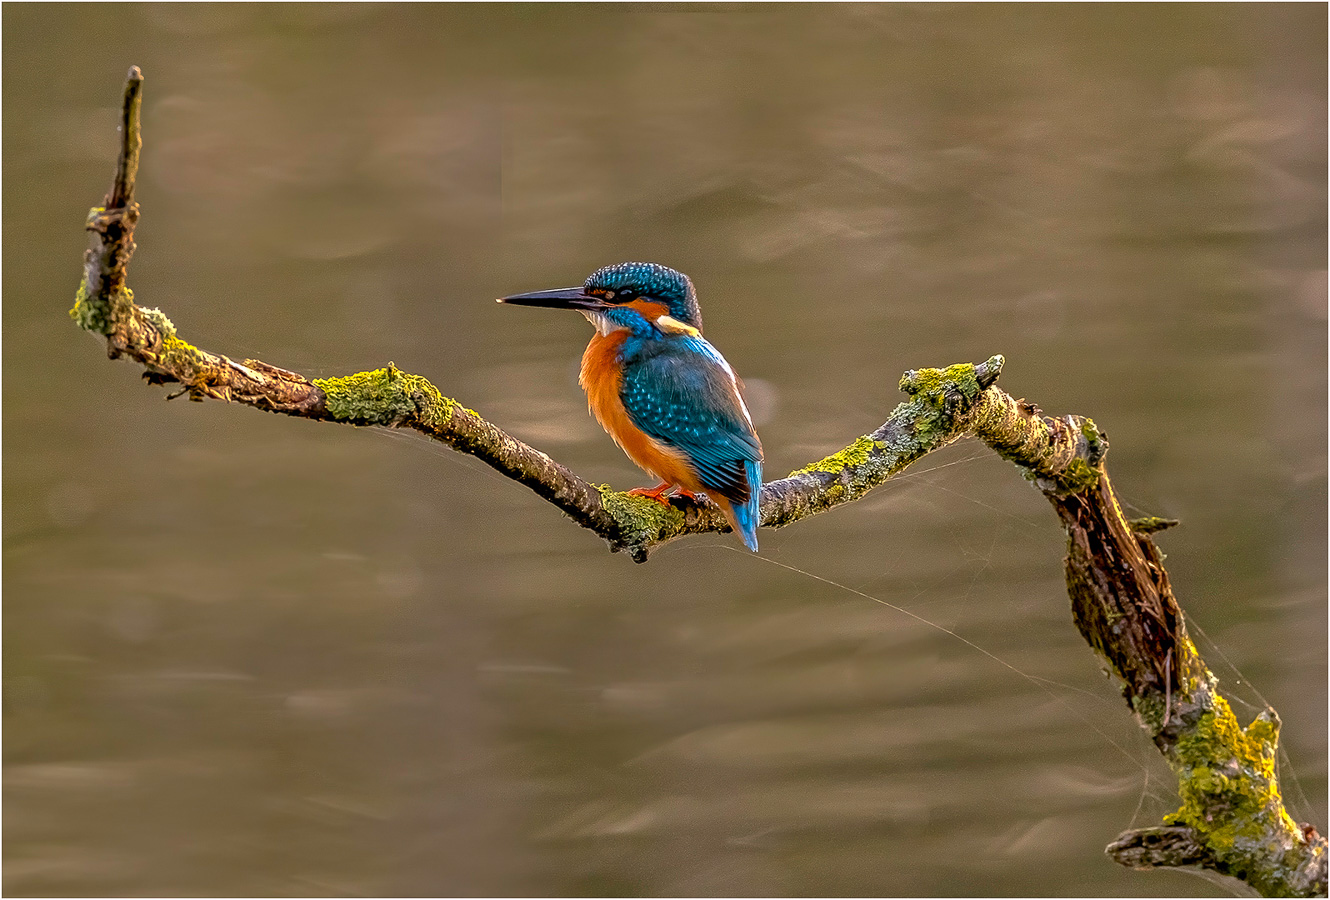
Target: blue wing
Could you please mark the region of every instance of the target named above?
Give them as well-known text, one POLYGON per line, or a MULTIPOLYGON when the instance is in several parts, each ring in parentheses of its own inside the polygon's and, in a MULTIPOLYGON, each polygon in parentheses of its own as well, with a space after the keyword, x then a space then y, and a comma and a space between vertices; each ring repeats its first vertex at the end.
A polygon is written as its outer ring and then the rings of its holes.
POLYGON ((625 360, 620 396, 631 419, 644 433, 668 446, 684 451, 703 484, 738 507, 752 506, 749 518, 755 517, 757 496, 761 481, 761 443, 743 407, 734 375, 717 350, 701 337, 689 335, 651 342, 651 346, 625 360))

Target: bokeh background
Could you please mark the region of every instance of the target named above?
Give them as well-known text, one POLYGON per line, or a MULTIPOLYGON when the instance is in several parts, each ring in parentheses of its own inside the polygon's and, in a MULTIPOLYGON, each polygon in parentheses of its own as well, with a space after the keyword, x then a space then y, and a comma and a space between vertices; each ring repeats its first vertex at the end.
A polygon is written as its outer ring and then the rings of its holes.
POLYGON ((750 384, 772 479, 840 447, 887 417, 902 370, 1007 355, 1003 386, 1052 412, 1091 415, 1111 436, 1110 468, 1131 512, 1181 518, 1160 540, 1199 644, 1246 721, 1268 700, 1283 717, 1286 791, 1294 817, 1327 828, 1326 811, 1326 6, 1322 5, 371 5, 8 5, 3 8, 4 274, 4 893, 9 894, 1225 895, 1231 887, 1183 874, 1120 871, 1101 852, 1122 828, 1154 822, 1176 804, 1168 773, 1071 624, 1060 572, 1063 539, 1050 508, 1012 468, 973 442, 950 447, 861 502, 780 532, 763 532, 760 559, 724 535, 675 543, 638 567, 480 463, 411 435, 309 423, 216 403, 169 402, 65 317, 80 277, 84 216, 109 187, 123 74, 134 63, 146 73, 139 243, 130 285, 202 347, 319 376, 396 362, 592 479, 625 488, 646 482, 587 415, 574 372, 589 329, 579 317, 495 306, 496 295, 577 283, 600 264, 642 258, 682 268, 698 283, 709 335, 750 384))

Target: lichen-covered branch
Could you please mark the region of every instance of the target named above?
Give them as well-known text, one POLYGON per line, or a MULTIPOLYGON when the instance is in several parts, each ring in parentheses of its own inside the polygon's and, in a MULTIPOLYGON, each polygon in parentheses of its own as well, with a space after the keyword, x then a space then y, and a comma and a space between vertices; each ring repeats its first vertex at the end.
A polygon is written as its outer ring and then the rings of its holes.
POLYGON ((1325 896, 1327 887, 1327 842, 1311 825, 1296 825, 1285 809, 1275 767, 1280 719, 1272 708, 1264 711, 1244 730, 1189 637, 1160 554, 1150 535, 1178 523, 1157 517, 1126 521, 1104 465, 1109 442, 1092 420, 1074 416, 1050 420, 1024 400, 1007 407, 1008 397, 989 390, 994 402, 981 405, 971 426, 974 434, 1021 468, 1053 505, 1069 538, 1065 572, 1074 621, 1082 636, 1122 681, 1124 697, 1176 774, 1182 805, 1162 826, 1123 833, 1106 851, 1117 862, 1134 867, 1199 866, 1238 878, 1266 896, 1325 896))
MULTIPOLYGON (((1014 465, 1051 501, 1068 535, 1066 574, 1074 621, 1086 640, 1122 681, 1125 699, 1178 776, 1182 807, 1161 826, 1124 833, 1107 849, 1112 858, 1129 866, 1203 866, 1241 879, 1271 897, 1326 895, 1326 841, 1309 825, 1295 825, 1283 806, 1274 765, 1280 720, 1268 709, 1242 729, 1190 639, 1151 534, 1176 523, 1155 517, 1128 522, 1123 516, 1103 464, 1109 443, 1092 420, 1075 416, 1052 418, 995 386, 1004 361, 996 355, 985 362, 906 372, 899 385, 908 396, 879 428, 838 452, 761 487, 761 526, 780 528, 863 496, 930 452, 968 435, 977 437, 1014 465)), ((675 497, 668 505, 589 483, 441 392, 424 377, 387 367, 342 377, 312 379, 258 360, 235 361, 184 342, 165 313, 137 306, 125 280, 139 211, 134 196, 139 151, 142 75, 133 68, 125 90, 119 161, 112 190, 86 223, 93 236, 71 317, 83 328, 106 337, 109 355, 138 361, 152 384, 179 383, 192 400, 219 399, 295 416, 360 426, 411 428, 477 458, 533 491, 640 563, 654 547, 675 538, 730 528, 717 509, 704 502, 675 497)))
MULTIPOLYGON (((730 530, 717 508, 703 501, 675 497, 668 505, 590 483, 439 391, 427 378, 398 370, 394 365, 341 377, 313 379, 253 358, 238 362, 185 341, 163 311, 136 305, 125 274, 135 248, 133 238, 140 211, 134 197, 140 140, 139 116, 142 76, 137 68, 130 70, 121 129, 122 148, 111 193, 87 220, 93 239, 71 316, 83 328, 105 336, 111 358, 127 357, 142 365, 151 384, 179 383, 191 400, 218 399, 289 415, 361 426, 411 428, 478 458, 528 488, 607 541, 613 551, 626 550, 637 562, 645 561, 653 547, 686 535, 730 530)), ((984 363, 908 373, 900 384, 914 398, 899 407, 881 428, 839 452, 762 488, 762 525, 781 527, 861 496, 925 454, 964 435, 970 419, 1007 396, 993 388, 1004 360, 996 356, 984 363)))
POLYGON ((1311 825, 1296 825, 1285 809, 1275 768, 1280 720, 1273 709, 1266 709, 1243 729, 1188 635, 1184 619, 1150 532, 1162 527, 1159 520, 1146 520, 1135 527, 1124 518, 1101 459, 1093 482, 1071 493, 1045 489, 1069 536, 1065 568, 1074 621, 1083 636, 1122 681, 1124 696, 1176 775, 1182 806, 1159 827, 1126 832, 1106 849, 1114 860, 1133 867, 1200 866, 1243 880, 1265 896, 1325 896, 1327 887, 1327 844, 1311 825))

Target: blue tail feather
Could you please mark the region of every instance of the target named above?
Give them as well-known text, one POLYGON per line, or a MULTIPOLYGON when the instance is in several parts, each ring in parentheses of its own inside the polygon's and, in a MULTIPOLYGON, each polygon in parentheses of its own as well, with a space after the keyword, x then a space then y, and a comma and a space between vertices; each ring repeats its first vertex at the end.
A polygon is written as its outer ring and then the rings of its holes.
POLYGON ((760 461, 750 460, 745 462, 745 469, 750 488, 748 501, 744 504, 733 506, 733 513, 738 532, 747 547, 754 552, 758 552, 757 529, 760 519, 759 507, 762 481, 762 465, 760 461))

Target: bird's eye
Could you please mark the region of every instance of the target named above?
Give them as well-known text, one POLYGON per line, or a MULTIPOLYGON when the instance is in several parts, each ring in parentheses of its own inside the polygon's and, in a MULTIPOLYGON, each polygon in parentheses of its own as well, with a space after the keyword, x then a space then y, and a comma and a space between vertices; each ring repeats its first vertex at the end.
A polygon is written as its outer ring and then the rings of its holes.
POLYGON ((633 291, 629 288, 620 288, 616 293, 616 299, 624 299, 628 297, 633 291))

